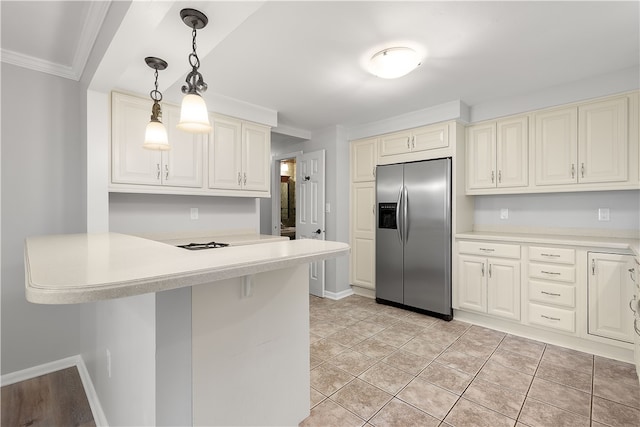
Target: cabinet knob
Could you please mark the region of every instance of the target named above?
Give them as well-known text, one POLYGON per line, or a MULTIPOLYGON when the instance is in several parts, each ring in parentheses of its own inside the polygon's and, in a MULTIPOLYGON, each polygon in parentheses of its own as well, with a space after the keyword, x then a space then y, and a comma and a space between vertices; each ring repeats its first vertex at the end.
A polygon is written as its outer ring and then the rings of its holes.
POLYGON ((247 175, 245 171, 244 176, 243 184, 246 186, 247 182, 247 175))
POLYGON ((492 171, 491 174, 491 182, 494 183, 495 183, 495 171, 492 171))
POLYGON ((571 167, 571 178, 575 178, 575 164, 572 164, 571 167))
POLYGON ((410 149, 410 137, 407 137, 407 149, 410 149))
POLYGON ((585 168, 584 163, 581 163, 581 177, 584 178, 585 174, 585 168))
POLYGON ((165 165, 165 180, 168 180, 169 176, 169 170, 168 165, 165 165))
POLYGON ((158 162, 157 164, 157 180, 160 180, 161 172, 160 164, 158 162))
POLYGON ((498 183, 501 183, 501 170, 499 170, 498 173, 498 183))
POLYGON ((238 186, 240 186, 242 181, 241 173, 239 171, 238 173, 238 186))

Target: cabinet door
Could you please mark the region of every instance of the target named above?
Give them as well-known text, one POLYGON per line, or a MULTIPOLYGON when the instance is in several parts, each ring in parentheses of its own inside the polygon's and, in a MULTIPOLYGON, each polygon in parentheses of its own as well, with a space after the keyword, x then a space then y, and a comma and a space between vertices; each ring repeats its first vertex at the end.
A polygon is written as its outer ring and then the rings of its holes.
POLYGON ((516 119, 497 121, 497 187, 526 187, 528 184, 528 117, 521 117, 516 119))
POLYGON ((353 199, 352 208, 352 216, 353 232, 355 236, 373 239, 375 236, 375 183, 371 182, 353 184, 352 195, 353 199))
POLYGON ((572 184, 577 182, 577 108, 567 108, 569 109, 556 110, 535 115, 536 185, 572 184))
POLYGON ((169 139, 171 146, 170 150, 163 152, 163 158, 162 177, 163 185, 183 187, 201 188, 203 185, 203 141, 207 138, 201 134, 193 134, 178 130, 176 127, 179 121, 180 112, 179 107, 165 107, 163 114, 164 122, 167 129, 169 139))
POLYGON ((208 152, 209 164, 209 187, 219 189, 241 189, 242 182, 241 169, 242 165, 241 126, 241 121, 216 115, 211 116, 212 128, 212 134, 209 139, 209 148, 208 152))
POLYGON ((589 307, 588 318, 588 334, 595 335, 632 343, 634 331, 633 325, 634 319, 633 313, 628 304, 633 298, 634 293, 633 284, 629 275, 628 269, 633 267, 633 257, 625 255, 598 253, 589 253, 588 303, 589 307))
POLYGON ((379 152, 380 156, 386 156, 406 153, 410 152, 410 144, 411 136, 410 132, 400 132, 396 133, 382 136, 379 141, 379 152))
POLYGON ((363 140, 351 142, 351 178, 353 182, 358 182, 375 181, 375 173, 377 149, 377 139, 372 139, 363 140))
POLYGON ((475 189, 492 188, 496 187, 496 127, 495 123, 472 126, 467 129, 466 151, 467 171, 467 189, 475 189))
MULTIPOLYGON (((117 93, 112 93, 112 139, 111 143, 112 169, 111 179, 112 183, 161 185, 161 151, 149 150, 142 147, 144 141, 146 126, 150 119, 152 101, 117 93)), ((174 143, 170 140, 170 144, 174 143)))
POLYGON ((358 285, 373 289, 375 288, 375 243, 373 239, 354 237, 352 244, 351 262, 352 276, 352 282, 354 285, 358 285))
POLYGON ((488 314, 514 320, 520 320, 520 306, 521 302, 520 295, 520 262, 514 261, 488 258, 488 265, 487 296, 488 314))
POLYGON ((484 258, 463 255, 459 255, 458 262, 458 266, 459 272, 458 276, 459 298, 459 308, 466 309, 486 313, 487 311, 487 300, 486 259, 484 258))
POLYGON ((627 98, 594 103, 579 107, 579 142, 578 149, 580 170, 579 175, 579 182, 591 183, 604 182, 626 181, 628 172, 627 164, 628 160, 627 119, 627 98))
POLYGON ((420 151, 448 147, 449 143, 448 138, 448 125, 444 124, 445 125, 435 125, 427 126, 415 129, 412 131, 411 144, 411 151, 420 151))
POLYGON ((252 123, 242 123, 242 175, 243 188, 247 190, 263 191, 268 192, 270 189, 270 128, 252 123))

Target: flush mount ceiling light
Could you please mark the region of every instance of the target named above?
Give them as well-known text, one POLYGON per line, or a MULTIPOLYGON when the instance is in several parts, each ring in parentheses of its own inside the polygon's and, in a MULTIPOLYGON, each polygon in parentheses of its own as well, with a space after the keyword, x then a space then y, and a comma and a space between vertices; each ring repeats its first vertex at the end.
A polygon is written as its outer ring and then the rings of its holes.
POLYGON ((412 71, 420 65, 420 58, 418 54, 415 50, 408 47, 391 47, 378 52, 371 57, 369 67, 371 73, 382 78, 390 79, 402 77, 412 71))
POLYGON ((204 28, 208 24, 208 19, 204 13, 194 9, 182 9, 180 15, 184 23, 192 29, 192 53, 189 54, 189 63, 192 68, 186 78, 186 84, 182 86, 181 90, 185 95, 182 102, 180 120, 177 127, 181 130, 193 133, 204 133, 209 132, 211 128, 209 120, 207 107, 201 93, 206 91, 208 87, 198 69, 200 66, 200 61, 196 52, 196 30, 204 28))
POLYGON ((155 70, 155 88, 150 92, 150 96, 153 101, 152 112, 149 123, 146 128, 143 148, 157 150, 169 150, 170 148, 166 129, 161 121, 162 113, 160 103, 162 100, 162 94, 158 89, 158 70, 162 70, 166 69, 168 65, 166 61, 156 57, 146 57, 145 61, 148 66, 155 70))

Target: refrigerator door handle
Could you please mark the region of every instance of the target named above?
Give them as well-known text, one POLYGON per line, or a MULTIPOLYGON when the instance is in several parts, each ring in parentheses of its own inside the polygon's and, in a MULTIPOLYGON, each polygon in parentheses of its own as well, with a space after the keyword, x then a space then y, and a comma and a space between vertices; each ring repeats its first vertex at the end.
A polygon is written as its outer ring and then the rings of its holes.
POLYGON ((403 205, 403 223, 404 241, 407 242, 408 240, 409 225, 408 218, 408 203, 409 205, 408 196, 408 190, 407 186, 403 186, 403 194, 404 198, 403 205))
POLYGON ((396 218, 396 227, 400 241, 403 242, 402 228, 399 217, 401 204, 402 194, 402 187, 401 187, 398 194, 398 197, 396 205, 396 212, 395 210, 396 218))

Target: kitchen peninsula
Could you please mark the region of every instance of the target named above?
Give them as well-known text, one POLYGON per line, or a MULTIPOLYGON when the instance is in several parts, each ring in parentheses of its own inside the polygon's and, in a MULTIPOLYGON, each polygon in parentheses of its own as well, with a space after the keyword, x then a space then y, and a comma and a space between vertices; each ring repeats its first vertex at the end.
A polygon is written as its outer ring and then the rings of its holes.
POLYGON ((105 300, 192 286, 192 355, 193 425, 265 424, 296 425, 309 414, 309 352, 308 263, 337 257, 349 253, 349 246, 345 243, 313 240, 269 241, 265 243, 226 247, 213 250, 190 251, 166 243, 118 233, 100 233, 41 236, 27 238, 25 246, 26 292, 28 301, 45 304, 70 304, 105 300))

